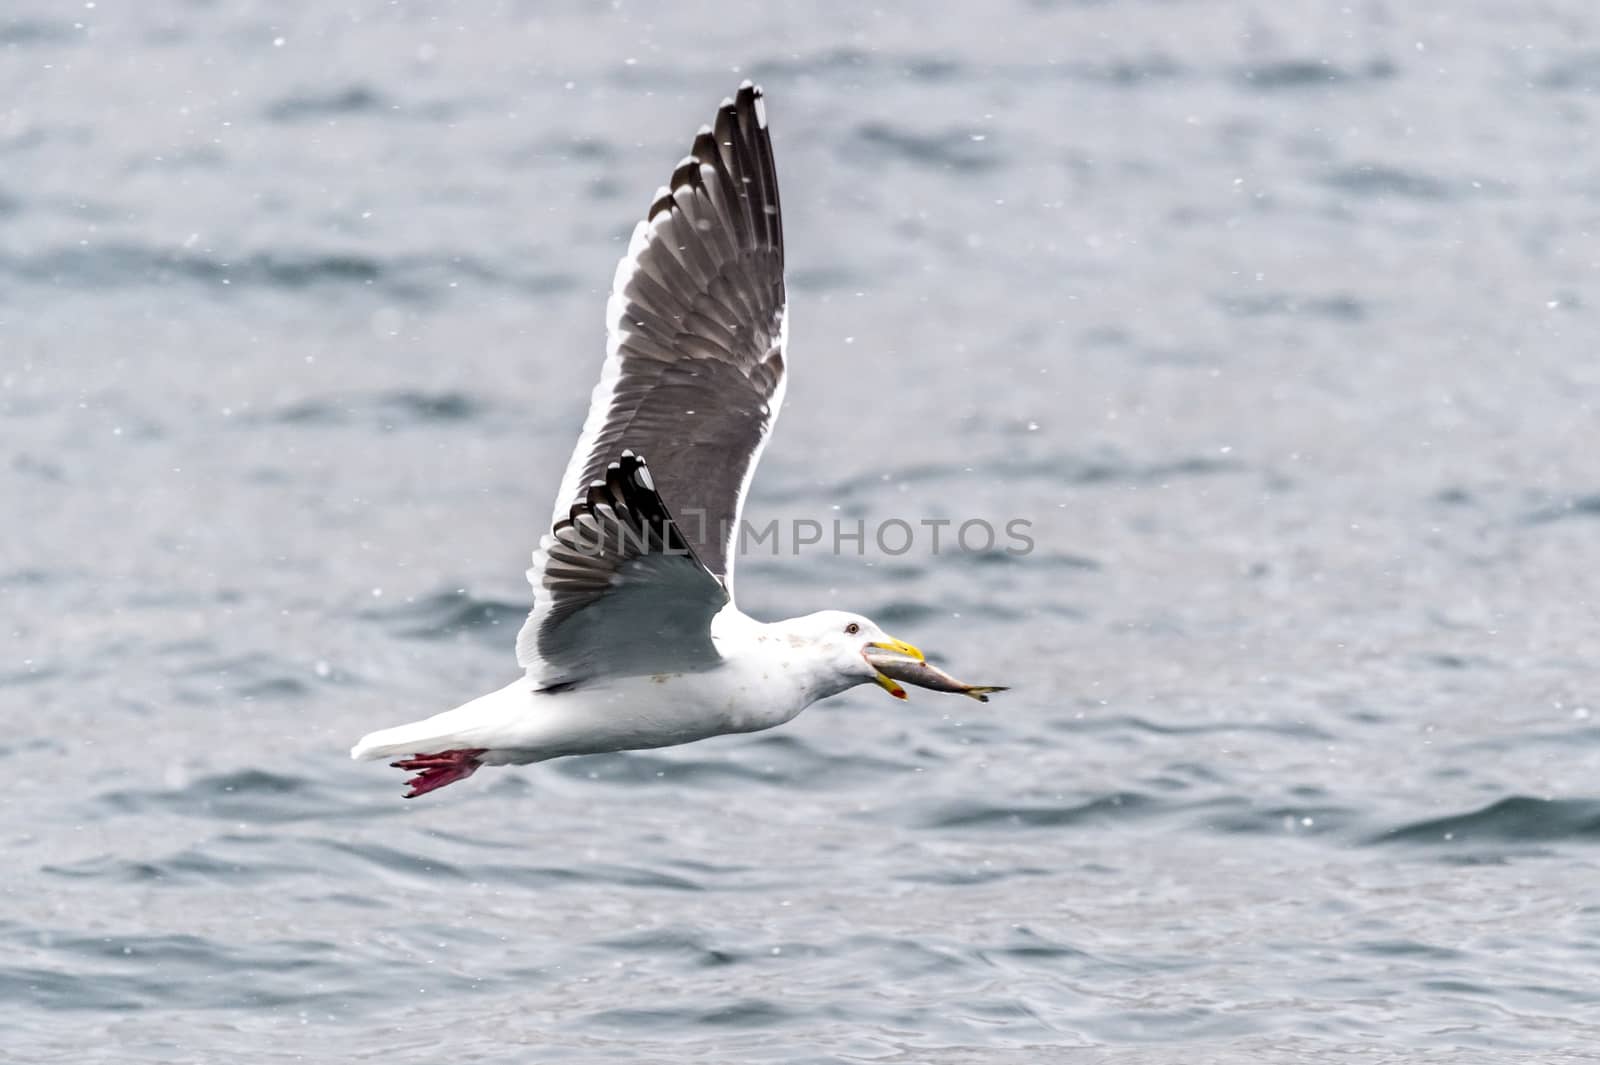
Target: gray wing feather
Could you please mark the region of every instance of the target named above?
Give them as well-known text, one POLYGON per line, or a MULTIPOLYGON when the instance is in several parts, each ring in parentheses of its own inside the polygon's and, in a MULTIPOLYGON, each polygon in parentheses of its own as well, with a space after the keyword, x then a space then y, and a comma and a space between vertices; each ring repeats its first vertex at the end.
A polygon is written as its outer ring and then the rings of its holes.
POLYGON ((720 661, 709 632, 712 617, 730 601, 722 583, 703 566, 654 489, 644 459, 625 451, 551 532, 542 545, 538 602, 518 641, 529 640, 541 666, 536 678, 543 688, 575 683, 599 675, 625 676, 710 669, 720 661))
POLYGON ((711 617, 730 601, 733 557, 743 497, 784 395, 786 322, 783 237, 776 174, 760 88, 747 83, 719 109, 714 128, 703 128, 640 224, 616 273, 608 306, 608 351, 584 427, 558 493, 552 524, 528 572, 536 603, 518 638, 518 660, 541 685, 563 684, 600 672, 634 674, 701 668, 717 659, 708 634, 711 617), (636 462, 656 507, 688 555, 652 550, 617 558, 579 559, 572 538, 620 515, 654 512, 623 475, 622 509, 594 493, 636 462))
POLYGON ((703 129, 641 224, 617 273, 610 305, 610 352, 586 425, 557 500, 558 517, 626 448, 649 458, 655 483, 708 568, 720 577, 729 577, 743 494, 781 401, 784 372, 785 306, 784 257, 779 193, 760 89, 748 84, 720 108, 714 129, 703 129))

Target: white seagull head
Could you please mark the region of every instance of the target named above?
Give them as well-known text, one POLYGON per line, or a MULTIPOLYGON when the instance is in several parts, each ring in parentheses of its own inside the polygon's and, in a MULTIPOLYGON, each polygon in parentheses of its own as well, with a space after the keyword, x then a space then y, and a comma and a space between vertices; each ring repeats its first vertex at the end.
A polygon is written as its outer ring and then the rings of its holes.
POLYGON ((924 662, 924 653, 914 646, 890 636, 876 623, 862 615, 836 610, 825 610, 777 623, 776 627, 791 644, 804 649, 807 659, 816 669, 830 673, 828 688, 838 691, 869 681, 877 683, 897 698, 906 699, 906 692, 893 680, 883 674, 869 657, 887 655, 924 662))

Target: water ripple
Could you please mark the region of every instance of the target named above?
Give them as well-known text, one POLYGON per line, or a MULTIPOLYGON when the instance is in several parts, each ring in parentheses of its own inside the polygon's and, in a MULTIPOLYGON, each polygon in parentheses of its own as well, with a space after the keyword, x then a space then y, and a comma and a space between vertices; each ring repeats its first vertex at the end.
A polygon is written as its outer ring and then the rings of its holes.
POLYGON ((824 752, 799 737, 779 732, 752 737, 740 750, 736 759, 726 754, 695 754, 692 747, 681 753, 635 752, 567 758, 552 763, 548 770, 572 778, 628 787, 654 788, 664 781, 712 789, 758 785, 780 789, 833 789, 855 782, 881 780, 893 775, 914 772, 915 764, 864 753, 824 752))
POLYGON ((504 648, 528 615, 529 605, 475 598, 462 589, 449 592, 439 592, 391 607, 371 608, 360 612, 361 617, 381 623, 397 635, 409 639, 433 641, 473 638, 504 648))
POLYGON ((386 431, 405 425, 432 425, 470 422, 483 416, 490 407, 484 400, 464 392, 450 391, 427 392, 410 390, 398 390, 379 394, 355 396, 345 400, 321 399, 303 400, 245 420, 263 424, 270 423, 316 426, 339 426, 362 425, 386 431))
POLYGON ((465 255, 388 255, 381 258, 359 252, 253 251, 225 258, 182 248, 111 242, 90 248, 66 247, 24 255, 0 255, 0 274, 9 274, 21 282, 101 290, 134 286, 167 287, 179 282, 196 283, 219 295, 251 288, 307 293, 336 300, 346 288, 371 289, 391 300, 414 304, 449 295, 453 282, 470 281, 477 287, 492 285, 531 294, 544 294, 572 287, 573 279, 561 273, 511 273, 465 255))
POLYGON ((201 936, 181 934, 160 935, 118 934, 91 937, 64 931, 36 929, 7 936, 17 953, 37 957, 35 964, 0 964, 0 997, 47 1010, 129 1010, 146 1008, 253 1009, 322 1002, 347 1005, 372 993, 360 989, 360 963, 337 946, 327 941, 295 939, 270 940, 252 945, 225 945, 201 936), (230 979, 216 979, 222 972, 231 973, 230 979))
POLYGON ((1529 524, 1540 524, 1573 519, 1600 518, 1600 493, 1569 496, 1556 504, 1538 509, 1525 516, 1524 521, 1529 524))
POLYGON ((1600 799, 1544 799, 1513 794, 1468 813, 1425 819, 1400 825, 1377 836, 1373 843, 1402 843, 1435 847, 1484 843, 1508 844, 1561 841, 1590 841, 1600 837, 1600 799))
POLYGON ((861 156, 876 161, 893 160, 905 162, 920 168, 929 166, 964 174, 985 172, 999 167, 1002 157, 973 129, 950 129, 937 133, 917 134, 900 127, 868 122, 856 130, 855 138, 862 147, 861 156))
POLYGON ((327 786, 311 778, 252 769, 203 776, 175 789, 124 789, 101 793, 92 801, 106 818, 134 818, 158 814, 236 822, 278 823, 333 818, 367 813, 362 808, 340 801, 327 786))
POLYGON ((1396 68, 1389 60, 1379 58, 1355 68, 1342 66, 1325 59, 1289 59, 1252 64, 1238 69, 1235 76, 1239 82, 1253 89, 1268 91, 1318 88, 1384 80, 1395 76, 1396 68))
POLYGON ((1363 197, 1397 197, 1407 199, 1442 201, 1454 198, 1459 190, 1452 182, 1427 174, 1394 166, 1373 163, 1363 164, 1337 169, 1324 178, 1325 183, 1339 190, 1363 197))
POLYGON ((288 124, 315 121, 327 122, 346 117, 373 116, 389 118, 406 118, 431 122, 444 122, 456 117, 462 110, 460 105, 443 101, 406 102, 390 97, 367 85, 355 84, 339 88, 290 94, 268 104, 263 113, 270 122, 288 124))
POLYGON ((1096 825, 1151 816, 1161 811, 1165 804, 1148 796, 1132 792, 1120 792, 1075 803, 1027 805, 970 800, 940 804, 932 809, 918 812, 916 818, 924 828, 1051 828, 1096 825))

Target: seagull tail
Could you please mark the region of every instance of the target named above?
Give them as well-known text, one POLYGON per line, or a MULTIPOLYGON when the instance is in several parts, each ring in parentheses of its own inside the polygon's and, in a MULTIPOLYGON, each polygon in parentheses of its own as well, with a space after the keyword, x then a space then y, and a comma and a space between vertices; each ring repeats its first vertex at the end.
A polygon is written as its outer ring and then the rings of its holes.
POLYGON ((488 749, 525 746, 524 737, 515 733, 515 726, 528 721, 527 684, 520 680, 499 691, 487 694, 455 708, 418 721, 372 732, 362 737, 350 750, 352 760, 367 760, 466 749, 488 749))
POLYGON ((441 727, 435 717, 425 720, 375 731, 364 736, 350 749, 351 758, 357 760, 373 760, 394 756, 444 750, 465 746, 441 727))

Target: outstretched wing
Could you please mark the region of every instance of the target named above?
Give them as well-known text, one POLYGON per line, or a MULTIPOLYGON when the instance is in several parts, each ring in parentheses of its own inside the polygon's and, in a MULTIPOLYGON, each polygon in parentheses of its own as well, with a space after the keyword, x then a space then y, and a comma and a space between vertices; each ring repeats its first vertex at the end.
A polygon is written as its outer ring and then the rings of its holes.
POLYGON ((553 521, 559 519, 627 448, 649 459, 655 484, 699 558, 731 591, 734 550, 744 494, 781 403, 784 388, 786 323, 783 244, 778 187, 761 89, 747 82, 719 109, 714 128, 704 127, 633 235, 617 270, 608 306, 608 351, 586 422, 557 497, 553 521))
POLYGON ((536 580, 536 605, 518 638, 519 656, 541 687, 548 688, 598 676, 694 671, 709 668, 720 660, 710 637, 711 618, 730 601, 724 586, 700 562, 654 488, 645 460, 625 450, 542 542, 529 577, 536 580))

